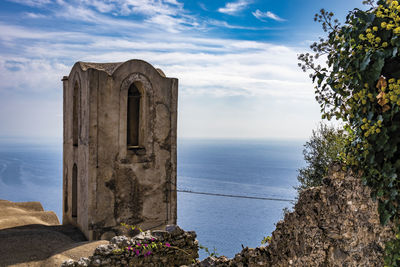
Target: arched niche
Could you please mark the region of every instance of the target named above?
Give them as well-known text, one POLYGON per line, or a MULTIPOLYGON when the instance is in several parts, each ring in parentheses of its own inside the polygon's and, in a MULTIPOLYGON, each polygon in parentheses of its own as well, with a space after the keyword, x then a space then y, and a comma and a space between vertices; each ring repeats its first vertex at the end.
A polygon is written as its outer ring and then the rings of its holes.
POLYGON ((152 152, 152 147, 150 147, 153 122, 153 109, 151 108, 153 105, 153 88, 147 77, 140 73, 133 73, 123 80, 120 89, 120 126, 119 137, 120 157, 125 158, 130 155, 132 156, 138 154, 135 152, 140 151, 141 156, 150 155, 152 152))
POLYGON ((73 123, 72 121, 73 126, 72 128, 73 146, 78 146, 79 124, 79 86, 78 81, 75 81, 73 91, 73 104, 72 102, 73 108, 73 123))
POLYGON ((142 87, 137 83, 132 83, 128 90, 127 109, 127 145, 128 149, 132 148, 136 148, 140 147, 140 128, 142 119, 141 117, 142 113, 140 108, 142 103, 141 102, 141 93, 138 87, 142 87))

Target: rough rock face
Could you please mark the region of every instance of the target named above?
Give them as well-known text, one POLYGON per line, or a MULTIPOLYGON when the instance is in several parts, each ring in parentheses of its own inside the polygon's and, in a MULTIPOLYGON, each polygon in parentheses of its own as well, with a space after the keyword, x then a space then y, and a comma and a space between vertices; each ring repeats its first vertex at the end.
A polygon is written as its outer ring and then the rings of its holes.
POLYGON ((157 230, 153 231, 146 231, 139 234, 132 238, 124 236, 117 236, 112 238, 108 244, 97 247, 93 255, 88 258, 81 258, 77 261, 70 260, 65 262, 60 266, 65 267, 105 266, 167 266, 179 266, 192 263, 194 259, 198 258, 198 246, 195 232, 186 232, 174 224, 166 227, 166 231, 157 230), (155 248, 154 244, 158 245, 155 248))
POLYGON ((253 249, 245 248, 230 261, 223 257, 215 259, 210 258, 191 266, 383 266, 383 254, 385 242, 393 236, 389 226, 384 227, 380 225, 377 209, 377 203, 372 201, 370 197, 370 190, 361 184, 361 180, 351 173, 345 173, 341 171, 339 166, 334 166, 328 177, 324 179, 324 186, 307 189, 301 193, 293 212, 286 214, 283 221, 278 222, 270 243, 267 247, 262 247, 253 249))
POLYGON ((279 222, 268 246, 255 248, 245 248, 232 259, 224 257, 214 258, 210 257, 202 261, 190 265, 190 260, 197 257, 197 244, 194 232, 185 232, 178 227, 169 228, 169 232, 155 231, 142 240, 147 240, 152 236, 164 240, 170 240, 171 244, 187 251, 189 255, 175 250, 163 249, 147 257, 136 257, 126 251, 118 256, 111 252, 118 248, 123 248, 137 242, 137 240, 120 237, 113 238, 109 245, 102 246, 97 249, 94 256, 89 258, 83 258, 78 262, 65 262, 63 266, 119 266, 123 265, 134 266, 177 266, 185 264, 193 267, 202 266, 235 266, 239 267, 252 266, 325 266, 329 267, 338 266, 383 266, 384 243, 392 237, 391 226, 381 227, 376 204, 370 197, 370 190, 361 184, 361 180, 350 172, 347 173, 340 171, 340 166, 334 166, 328 177, 324 179, 324 185, 304 190, 300 195, 293 212, 286 214, 284 220, 279 222))

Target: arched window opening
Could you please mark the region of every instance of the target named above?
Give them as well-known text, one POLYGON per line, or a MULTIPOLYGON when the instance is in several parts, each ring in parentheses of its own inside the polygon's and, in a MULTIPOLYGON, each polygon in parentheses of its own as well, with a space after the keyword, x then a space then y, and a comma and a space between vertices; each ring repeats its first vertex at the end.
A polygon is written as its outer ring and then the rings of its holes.
POLYGON ((73 93, 73 146, 78 146, 78 113, 79 115, 78 108, 78 103, 79 99, 78 95, 79 91, 79 86, 77 82, 75 82, 73 93))
POLYGON ((140 103, 141 95, 136 85, 133 83, 130 87, 128 91, 128 99, 127 122, 127 142, 128 148, 134 148, 139 146, 139 136, 140 114, 140 103))
POLYGON ((78 173, 77 166, 78 165, 74 164, 72 174, 72 217, 77 217, 77 213, 78 189, 78 173))

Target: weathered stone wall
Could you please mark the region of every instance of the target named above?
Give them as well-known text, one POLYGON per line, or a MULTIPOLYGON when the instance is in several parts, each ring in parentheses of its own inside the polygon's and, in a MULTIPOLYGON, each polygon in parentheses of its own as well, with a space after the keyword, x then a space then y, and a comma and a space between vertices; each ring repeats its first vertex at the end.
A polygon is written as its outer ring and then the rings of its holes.
POLYGON ((361 180, 352 173, 345 173, 341 171, 339 166, 334 166, 328 177, 323 180, 324 186, 307 189, 301 193, 293 212, 286 214, 283 221, 278 222, 270 243, 267 247, 253 248, 245 248, 231 260, 221 257, 217 259, 209 258, 192 266, 336 266, 383 266, 384 243, 392 237, 391 227, 381 227, 377 210, 377 203, 370 198, 370 190, 361 184, 361 180))
MULTIPOLYGON (((121 266, 117 264, 131 263, 135 266, 171 266, 188 265, 193 267, 202 266, 268 266, 272 267, 281 266, 371 266, 383 266, 384 245, 392 236, 391 226, 384 227, 380 225, 377 205, 370 197, 370 190, 361 184, 361 180, 351 172, 347 173, 340 171, 340 166, 334 166, 328 177, 323 180, 324 185, 304 190, 300 195, 293 212, 287 213, 284 219, 278 223, 268 246, 255 248, 245 248, 232 259, 224 257, 210 258, 191 264, 191 260, 197 255, 197 244, 194 240, 195 234, 191 232, 185 233, 178 228, 172 230, 177 234, 161 234, 162 232, 152 232, 153 237, 166 236, 163 240, 169 240, 173 244, 190 252, 190 257, 186 254, 164 248, 157 254, 136 258, 128 253, 117 256, 108 252, 122 246, 114 238, 109 246, 100 248, 90 260, 89 266, 97 266, 102 263, 111 263, 107 266, 121 266)), ((75 265, 71 262, 63 266, 88 266, 82 260, 80 265, 75 265)))
POLYGON ((95 250, 94 255, 87 258, 81 258, 77 261, 70 260, 63 263, 61 267, 75 267, 98 266, 178 266, 191 264, 198 256, 198 245, 195 232, 185 232, 176 225, 166 226, 166 231, 157 230, 155 231, 146 231, 139 234, 132 238, 124 236, 117 236, 111 239, 109 245, 101 245, 95 250), (151 247, 151 244, 157 244, 157 247, 151 247))
POLYGON ((91 63, 79 62, 74 65, 68 77, 64 77, 64 130, 63 179, 64 183, 63 199, 64 203, 63 224, 72 224, 80 228, 89 240, 108 239, 121 233, 120 222, 139 226, 144 229, 156 229, 169 224, 175 224, 177 215, 176 182, 176 148, 178 80, 174 78, 168 78, 148 63, 141 60, 130 60, 123 63, 91 63), (140 92, 138 125, 133 127, 138 133, 138 144, 132 146, 127 143, 128 121, 128 90, 134 84, 140 92), (77 165, 77 184, 73 180, 74 166, 77 165), (78 141, 74 141, 74 125, 77 125, 78 141), (77 110, 77 119, 72 115, 75 106, 77 110), (77 92, 73 91, 77 87, 77 92))

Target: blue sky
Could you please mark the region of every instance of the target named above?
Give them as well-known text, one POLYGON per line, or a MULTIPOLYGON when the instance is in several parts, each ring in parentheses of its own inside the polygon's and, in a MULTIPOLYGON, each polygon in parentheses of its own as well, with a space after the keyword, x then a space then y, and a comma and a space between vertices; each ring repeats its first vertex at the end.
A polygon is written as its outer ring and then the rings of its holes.
POLYGON ((297 66, 297 54, 308 51, 309 44, 324 34, 319 25, 313 21, 314 14, 321 8, 333 11, 342 22, 348 11, 356 7, 363 8, 360 0, 302 0, 273 1, 269 0, 239 0, 235 1, 217 0, 202 1, 162 0, 85 0, 81 1, 47 0, 1 0, 0 5, 0 136, 15 137, 29 136, 35 138, 62 138, 62 76, 67 75, 75 61, 108 62, 118 62, 135 58, 142 59, 163 70, 167 76, 179 78, 179 106, 178 137, 219 138, 268 138, 307 139, 320 120, 319 107, 315 101, 311 81, 297 66))

